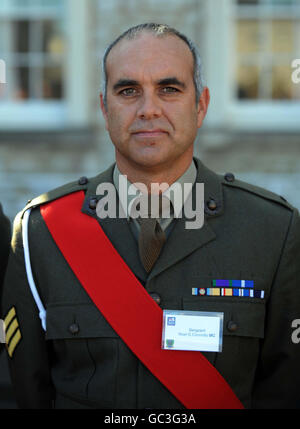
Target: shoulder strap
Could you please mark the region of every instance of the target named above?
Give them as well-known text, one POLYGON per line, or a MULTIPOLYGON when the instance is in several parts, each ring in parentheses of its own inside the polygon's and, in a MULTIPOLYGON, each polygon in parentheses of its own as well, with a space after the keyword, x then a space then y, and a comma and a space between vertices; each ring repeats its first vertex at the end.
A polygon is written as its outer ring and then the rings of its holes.
POLYGON ((223 185, 233 188, 237 188, 250 193, 254 195, 276 203, 287 208, 291 210, 293 210, 293 206, 283 197, 271 191, 261 187, 254 185, 248 183, 240 180, 235 179, 231 181, 227 181, 225 180, 227 179, 223 180, 223 185))
POLYGON ((200 352, 161 350, 162 310, 149 295, 117 252, 103 231, 97 220, 81 212, 82 203, 84 196, 84 192, 78 192, 44 205, 40 209, 43 218, 55 242, 72 270, 94 303, 112 327, 132 351, 162 384, 187 408, 195 409, 200 408, 244 408, 225 380, 200 352), (101 270, 98 269, 101 262, 101 270))

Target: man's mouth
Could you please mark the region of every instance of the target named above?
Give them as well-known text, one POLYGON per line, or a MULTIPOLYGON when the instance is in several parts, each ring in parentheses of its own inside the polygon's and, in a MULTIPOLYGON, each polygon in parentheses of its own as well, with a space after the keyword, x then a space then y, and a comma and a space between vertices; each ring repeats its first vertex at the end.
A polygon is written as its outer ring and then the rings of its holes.
POLYGON ((133 133, 134 136, 143 138, 147 138, 160 137, 166 134, 167 134, 167 132, 163 130, 159 129, 154 129, 156 130, 140 130, 133 133))

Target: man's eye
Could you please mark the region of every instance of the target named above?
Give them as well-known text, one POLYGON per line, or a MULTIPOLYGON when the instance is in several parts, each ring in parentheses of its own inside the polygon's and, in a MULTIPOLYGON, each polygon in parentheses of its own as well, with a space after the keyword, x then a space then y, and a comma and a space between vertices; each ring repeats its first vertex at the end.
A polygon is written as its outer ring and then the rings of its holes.
POLYGON ((163 87, 162 90, 163 93, 174 93, 178 92, 178 89, 174 87, 163 87))
POLYGON ((132 88, 127 88, 125 89, 124 89, 121 91, 120 92, 121 95, 129 96, 136 95, 136 91, 137 93, 136 89, 132 88))

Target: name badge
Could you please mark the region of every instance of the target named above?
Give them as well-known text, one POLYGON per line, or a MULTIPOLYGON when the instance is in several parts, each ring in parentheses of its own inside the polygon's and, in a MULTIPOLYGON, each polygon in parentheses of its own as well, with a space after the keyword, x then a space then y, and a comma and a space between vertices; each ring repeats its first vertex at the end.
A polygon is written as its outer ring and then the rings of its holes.
POLYGON ((222 352, 223 320, 224 314, 220 312, 183 311, 179 310, 163 310, 162 349, 173 350, 203 351, 218 352, 222 352))

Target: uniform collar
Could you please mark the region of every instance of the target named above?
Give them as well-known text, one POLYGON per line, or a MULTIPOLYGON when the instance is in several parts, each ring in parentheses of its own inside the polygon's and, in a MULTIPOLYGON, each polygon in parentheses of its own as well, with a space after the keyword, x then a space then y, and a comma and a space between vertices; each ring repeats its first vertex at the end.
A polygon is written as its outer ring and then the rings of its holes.
MULTIPOLYGON (((174 211, 174 216, 179 218, 184 204, 189 195, 183 192, 184 184, 191 183, 193 186, 197 177, 197 169, 194 161, 192 160, 191 164, 181 177, 178 178, 162 195, 170 200, 172 204, 174 211)), ((125 213, 127 213, 127 218, 129 218, 129 208, 132 202, 141 193, 127 178, 127 176, 123 175, 118 168, 117 164, 115 164, 113 172, 113 182, 117 190, 120 201, 121 204, 125 213), (130 185, 134 191, 134 195, 128 194, 128 190, 130 185), (124 188, 119 186, 121 180, 123 180, 124 188)))
MULTIPOLYGON (((200 183, 204 183, 204 204, 205 214, 207 218, 219 216, 223 214, 223 197, 222 184, 223 178, 205 166, 198 158, 194 157, 193 162, 190 167, 178 181, 182 183, 194 182, 193 175, 196 170, 196 178, 195 182, 200 183)), ((90 200, 96 200, 96 202, 103 197, 96 194, 97 186, 102 183, 109 183, 114 184, 114 173, 116 165, 114 162, 108 169, 96 176, 90 179, 87 187, 86 194, 82 208, 82 212, 90 215, 94 217, 97 217, 95 209, 90 207, 90 200)), ((195 187, 194 185, 192 192, 195 192, 195 187)), ((117 193, 117 200, 119 199, 118 192, 117 193)))

